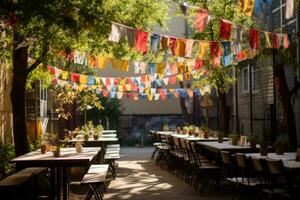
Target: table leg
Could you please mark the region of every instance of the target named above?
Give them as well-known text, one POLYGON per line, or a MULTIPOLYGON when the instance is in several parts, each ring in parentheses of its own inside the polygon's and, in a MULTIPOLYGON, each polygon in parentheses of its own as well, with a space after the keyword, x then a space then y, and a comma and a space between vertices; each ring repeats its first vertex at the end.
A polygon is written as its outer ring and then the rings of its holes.
POLYGON ((57 194, 56 192, 57 196, 57 200, 61 200, 61 175, 62 171, 60 167, 57 167, 56 171, 57 176, 56 179, 57 177, 56 186, 57 186, 56 188, 57 192, 56 190, 57 194))
POLYGON ((56 169, 57 168, 53 167, 50 170, 50 198, 51 200, 55 200, 56 198, 56 169))
POLYGON ((67 167, 63 167, 63 200, 67 200, 68 199, 69 189, 68 191, 69 187, 68 189, 69 185, 69 181, 68 179, 69 175, 68 171, 69 173, 68 169, 69 170, 67 167))

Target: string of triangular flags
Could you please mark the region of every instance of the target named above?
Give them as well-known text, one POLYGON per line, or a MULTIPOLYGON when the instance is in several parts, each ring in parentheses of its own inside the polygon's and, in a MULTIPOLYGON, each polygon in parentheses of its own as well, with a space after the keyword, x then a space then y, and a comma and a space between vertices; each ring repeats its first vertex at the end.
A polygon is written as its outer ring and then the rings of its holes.
MULTIPOLYGON (((279 49, 280 47, 287 48, 289 47, 289 40, 287 34, 268 32, 252 28, 247 30, 243 27, 238 25, 234 26, 232 22, 225 20, 221 20, 220 27, 220 32, 219 37, 224 41, 208 41, 179 38, 151 33, 114 22, 111 25, 111 30, 108 40, 114 42, 120 42, 121 39, 127 39, 130 46, 144 54, 148 52, 149 46, 151 52, 164 51, 164 52, 169 50, 173 56, 202 59, 210 59, 213 66, 220 66, 221 64, 226 66, 236 62, 238 62, 248 58, 253 58, 259 51, 260 47, 261 35, 265 38, 264 48, 270 48, 279 49), (242 45, 245 31, 248 33, 248 44, 243 46, 242 45), (232 35, 234 35, 234 40, 230 40, 232 35), (233 33, 232 29, 235 29, 234 34, 233 33)), ((203 31, 211 18, 209 13, 206 10, 200 9, 195 17, 194 26, 201 32, 203 31)))
POLYGON ((137 100, 146 100, 146 99, 150 101, 155 100, 169 100, 181 98, 185 99, 188 98, 192 98, 194 95, 199 96, 203 95, 206 93, 211 93, 211 88, 207 86, 199 89, 183 88, 146 88, 142 91, 119 91, 118 89, 110 88, 103 85, 93 85, 81 84, 73 83, 69 81, 58 79, 53 79, 55 80, 51 83, 56 86, 66 87, 72 89, 80 91, 86 89, 93 91, 98 94, 102 94, 104 97, 121 99, 123 98, 137 100))
MULTIPOLYGON (((161 76, 153 71, 153 73, 140 76, 132 77, 104 77, 88 75, 80 74, 63 70, 52 66, 48 65, 48 70, 56 79, 60 79, 72 82, 73 83, 84 84, 92 86, 93 85, 105 85, 108 89, 112 89, 114 90, 118 89, 119 92, 126 91, 143 91, 147 88, 155 87, 161 87, 164 85, 171 85, 176 84, 176 81, 187 81, 192 79, 196 71, 202 70, 202 75, 209 75, 209 71, 204 68, 197 68, 190 67, 183 65, 179 65, 179 67, 175 64, 168 66, 166 73, 165 71, 165 76, 161 76)), ((160 69, 158 68, 157 72, 160 72, 160 69)))
POLYGON ((161 76, 165 76, 164 72, 168 73, 169 69, 171 71, 178 69, 178 71, 182 71, 182 68, 186 67, 191 68, 198 69, 204 66, 211 66, 210 60, 198 59, 185 58, 179 57, 177 58, 177 62, 159 62, 159 63, 140 61, 134 61, 119 59, 103 56, 94 56, 87 53, 82 53, 75 51, 64 57, 75 64, 83 65, 102 70, 106 67, 110 65, 112 69, 116 69, 121 71, 128 72, 130 66, 134 68, 134 73, 137 74, 153 73, 156 72, 161 76))
MULTIPOLYGON (((249 16, 252 16, 253 14, 254 13, 259 14, 264 11, 261 9, 263 8, 263 4, 270 5, 272 2, 272 0, 239 0, 239 4, 240 10, 244 13, 249 16)), ((295 1, 293 0, 286 0, 285 3, 285 19, 290 19, 295 16, 295 1)))

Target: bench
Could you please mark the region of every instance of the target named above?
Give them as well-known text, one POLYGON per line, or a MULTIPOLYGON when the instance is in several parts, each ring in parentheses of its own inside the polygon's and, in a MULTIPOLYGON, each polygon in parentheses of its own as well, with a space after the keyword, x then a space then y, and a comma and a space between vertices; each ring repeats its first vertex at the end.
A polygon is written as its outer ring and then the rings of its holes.
POLYGON ((105 186, 105 182, 112 180, 107 178, 107 174, 109 166, 108 164, 98 164, 94 165, 91 165, 87 172, 84 176, 81 181, 77 182, 73 182, 70 184, 75 185, 87 185, 89 186, 89 190, 87 194, 86 199, 91 199, 94 194, 96 200, 97 199, 103 199, 104 193, 106 190, 105 186))
MULTIPOLYGON (((0 195, 2 200, 2 197, 6 197, 3 199, 18 199, 18 196, 21 196, 25 194, 21 193, 20 194, 20 189, 29 181, 35 176, 45 171, 48 168, 36 167, 32 167, 30 168, 26 168, 11 175, 0 181, 0 195)), ((23 192, 27 192, 29 191, 25 191, 23 192)))

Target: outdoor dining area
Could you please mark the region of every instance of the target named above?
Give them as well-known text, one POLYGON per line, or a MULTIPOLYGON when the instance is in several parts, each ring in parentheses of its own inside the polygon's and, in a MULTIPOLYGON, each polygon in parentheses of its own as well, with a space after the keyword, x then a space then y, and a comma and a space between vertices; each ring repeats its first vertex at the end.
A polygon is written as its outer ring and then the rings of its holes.
POLYGON ((90 122, 88 133, 81 130, 69 131, 64 140, 56 139, 46 142, 36 150, 15 158, 10 161, 16 165, 17 172, 0 181, 0 192, 1 198, 14 200, 21 199, 53 199, 57 200, 61 199, 65 200, 69 199, 71 185, 84 187, 87 186, 86 199, 103 199, 106 188, 108 182, 116 178, 116 166, 115 161, 120 158, 120 144, 118 144, 118 139, 116 130, 104 130, 92 127, 90 122), (82 168, 85 172, 80 180, 74 181, 72 177, 72 168, 82 168))
POLYGON ((206 127, 197 127, 193 126, 191 132, 186 132, 184 128, 177 127, 173 132, 166 129, 162 131, 150 131, 150 133, 155 149, 151 157, 160 168, 165 170, 189 184, 203 196, 209 187, 220 193, 224 185, 229 185, 235 189, 232 195, 232 199, 300 199, 299 186, 300 182, 300 149, 296 152, 290 152, 279 150, 274 146, 266 146, 261 142, 255 141, 255 145, 253 137, 249 142, 246 136, 237 136, 236 133, 224 138, 222 133, 211 130, 206 127))

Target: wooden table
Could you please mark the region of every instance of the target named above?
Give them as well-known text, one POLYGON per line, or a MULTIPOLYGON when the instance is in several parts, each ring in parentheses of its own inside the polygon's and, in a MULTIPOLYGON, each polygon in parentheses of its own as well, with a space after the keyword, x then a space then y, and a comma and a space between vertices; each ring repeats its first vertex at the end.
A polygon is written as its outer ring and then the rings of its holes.
MULTIPOLYGON (((190 141, 202 141, 200 142, 209 141, 218 141, 218 138, 208 137, 210 138, 205 138, 192 136, 185 134, 179 134, 175 132, 171 131, 157 131, 156 133, 161 135, 177 137, 178 138, 182 138, 186 139, 190 141)), ((227 141, 230 139, 226 138, 223 138, 223 141, 227 141)))
POLYGON ((69 173, 69 168, 75 166, 88 167, 92 160, 98 155, 101 150, 101 147, 85 147, 82 153, 76 153, 75 148, 61 148, 61 157, 54 157, 52 152, 48 152, 45 154, 41 154, 41 150, 37 150, 18 157, 10 161, 15 162, 18 166, 27 167, 47 167, 51 169, 51 184, 50 199, 56 199, 61 200, 61 181, 63 184, 63 198, 64 200, 68 199, 68 190, 69 184, 68 186, 69 180, 68 181, 69 173))
POLYGON ((259 154, 261 153, 247 153, 244 155, 248 158, 249 157, 253 157, 263 159, 273 159, 280 160, 284 161, 295 160, 296 156, 296 152, 286 152, 282 155, 278 155, 275 153, 268 153, 267 156, 263 156, 259 154))
POLYGON ((103 134, 112 133, 116 134, 118 132, 115 130, 103 130, 102 132, 103 134))
POLYGON ((239 152, 250 152, 257 151, 259 147, 259 145, 257 145, 255 149, 254 149, 249 146, 245 146, 231 145, 228 141, 222 142, 224 143, 219 143, 215 141, 208 142, 210 141, 205 142, 199 141, 201 142, 197 142, 196 144, 201 146, 206 149, 215 153, 220 153, 218 152, 225 150, 223 151, 228 151, 232 153, 239 152))

